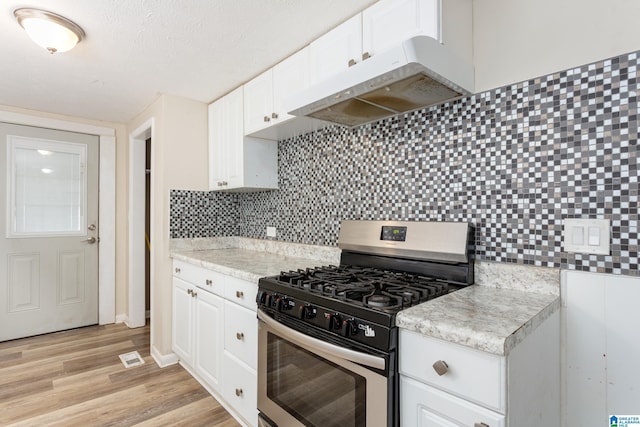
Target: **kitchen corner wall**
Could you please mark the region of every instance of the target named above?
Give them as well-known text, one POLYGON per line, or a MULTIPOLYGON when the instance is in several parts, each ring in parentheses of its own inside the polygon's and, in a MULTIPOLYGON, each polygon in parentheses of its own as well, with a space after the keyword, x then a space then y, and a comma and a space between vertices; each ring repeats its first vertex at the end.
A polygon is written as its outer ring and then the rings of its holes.
POLYGON ((173 190, 171 196, 171 237, 200 237, 226 235, 264 238, 266 226, 277 226, 278 240, 335 246, 341 219, 366 219, 468 221, 476 225, 476 259, 638 276, 638 82, 639 52, 633 53, 515 84, 352 129, 333 126, 279 143, 279 191, 233 194, 173 190), (612 223, 611 256, 572 254, 562 251, 562 219, 575 217, 608 218, 612 223))

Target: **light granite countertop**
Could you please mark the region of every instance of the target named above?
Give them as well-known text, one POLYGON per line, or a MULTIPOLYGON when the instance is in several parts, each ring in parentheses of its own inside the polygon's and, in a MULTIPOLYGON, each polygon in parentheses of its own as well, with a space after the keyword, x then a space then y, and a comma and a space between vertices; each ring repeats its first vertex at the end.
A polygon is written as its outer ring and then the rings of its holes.
POLYGON ((484 286, 473 285, 452 293, 407 309, 399 313, 396 319, 396 325, 402 328, 497 355, 506 355, 533 330, 560 308, 560 296, 484 286))
POLYGON ((288 256, 280 254, 237 248, 222 248, 218 249, 187 251, 172 251, 172 258, 180 260, 196 265, 230 276, 256 283, 261 277, 277 275, 282 271, 287 271, 302 268, 320 266, 327 263, 321 260, 288 256))
MULTIPOLYGON (((396 325, 402 328, 497 355, 506 355, 533 330, 560 307, 559 292, 559 272, 555 269, 482 262, 476 264, 476 280, 477 284, 407 309, 397 314, 396 325)), ((339 264, 339 252, 337 248, 240 238, 209 239, 176 241, 171 254, 174 259, 180 260, 231 276, 256 283, 261 277, 277 275, 282 271, 333 264, 339 264)))

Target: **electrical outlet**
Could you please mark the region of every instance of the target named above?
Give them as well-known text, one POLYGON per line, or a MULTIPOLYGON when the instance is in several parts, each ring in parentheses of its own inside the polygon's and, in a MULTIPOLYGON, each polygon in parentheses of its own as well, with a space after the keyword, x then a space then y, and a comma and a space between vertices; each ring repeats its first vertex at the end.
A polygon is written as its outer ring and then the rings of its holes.
POLYGON ((266 236, 269 237, 276 237, 276 227, 267 226, 266 229, 266 236))
POLYGON ((606 219, 594 219, 568 218, 563 221, 564 225, 563 234, 563 247, 566 252, 610 255, 610 220, 606 219))

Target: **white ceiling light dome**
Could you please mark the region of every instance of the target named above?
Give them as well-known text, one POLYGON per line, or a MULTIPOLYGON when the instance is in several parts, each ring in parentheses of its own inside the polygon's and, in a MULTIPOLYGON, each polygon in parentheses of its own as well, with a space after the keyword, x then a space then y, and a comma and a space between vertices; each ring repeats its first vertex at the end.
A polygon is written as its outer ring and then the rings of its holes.
POLYGON ((19 23, 35 43, 46 49, 51 53, 61 52, 65 52, 71 49, 85 37, 85 34, 81 27, 68 19, 54 13, 42 10, 27 8, 22 8, 14 10, 14 15, 19 23))

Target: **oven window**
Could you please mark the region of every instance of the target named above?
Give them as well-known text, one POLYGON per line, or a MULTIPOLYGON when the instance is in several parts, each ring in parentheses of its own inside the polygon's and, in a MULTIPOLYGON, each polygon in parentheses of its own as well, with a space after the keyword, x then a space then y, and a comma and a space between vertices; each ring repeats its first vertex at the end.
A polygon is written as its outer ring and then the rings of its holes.
POLYGON ((305 425, 312 427, 357 427, 366 425, 366 379, 323 358, 285 340, 269 332, 267 355, 267 394, 269 398, 305 425))

